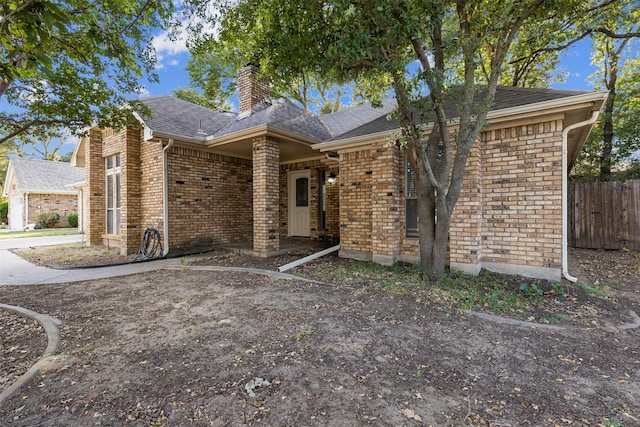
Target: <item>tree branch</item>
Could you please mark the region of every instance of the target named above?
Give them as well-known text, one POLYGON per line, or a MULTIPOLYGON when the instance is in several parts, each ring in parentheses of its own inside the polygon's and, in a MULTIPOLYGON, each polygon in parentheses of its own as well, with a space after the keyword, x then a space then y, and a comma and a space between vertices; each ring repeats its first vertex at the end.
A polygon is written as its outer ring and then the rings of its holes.
POLYGON ((618 39, 629 39, 637 37, 640 37, 640 32, 635 31, 635 32, 626 33, 620 34, 615 33, 615 32, 603 27, 598 27, 600 28, 595 28, 591 30, 594 32, 598 32, 606 35, 611 38, 618 39))
POLYGON ((12 11, 10 13, 3 17, 3 22, 8 22, 12 16, 21 12, 28 7, 35 3, 35 1, 33 0, 29 0, 19 7, 12 11))
MULTIPOLYGON (((8 134, 0 136, 0 145, 3 143, 8 141, 15 137, 25 133, 30 128, 34 126, 50 126, 59 125, 71 127, 79 125, 81 123, 71 120, 53 119, 55 120, 43 120, 37 119, 33 121, 9 123, 9 124, 13 129, 8 134)), ((4 116, 0 116, 0 122, 7 123, 10 119, 4 116)))
POLYGON ((123 34, 127 34, 140 19, 146 10, 153 1, 154 0, 147 0, 138 13, 135 17, 133 21, 126 26, 123 31, 123 34))
POLYGON ((551 52, 563 50, 581 40, 592 34, 593 30, 589 29, 582 34, 576 38, 562 45, 546 48, 542 48, 534 50, 530 55, 526 57, 521 57, 517 59, 510 61, 510 64, 513 64, 527 60, 529 56, 536 55, 543 52, 551 52))

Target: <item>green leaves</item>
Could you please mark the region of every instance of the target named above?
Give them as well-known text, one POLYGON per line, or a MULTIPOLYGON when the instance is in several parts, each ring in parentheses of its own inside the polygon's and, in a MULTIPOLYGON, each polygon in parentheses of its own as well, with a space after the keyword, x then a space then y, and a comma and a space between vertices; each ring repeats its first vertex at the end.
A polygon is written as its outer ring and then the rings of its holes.
POLYGON ((0 143, 39 127, 62 125, 78 130, 99 121, 107 125, 120 125, 125 121, 116 107, 125 102, 125 96, 136 91, 141 77, 146 75, 153 79, 154 57, 148 53, 152 32, 169 24, 173 7, 170 1, 149 2, 145 0, 113 0, 106 2, 94 2, 86 0, 6 0, 0 8, 0 99, 12 105, 11 112, 0 113, 0 143))

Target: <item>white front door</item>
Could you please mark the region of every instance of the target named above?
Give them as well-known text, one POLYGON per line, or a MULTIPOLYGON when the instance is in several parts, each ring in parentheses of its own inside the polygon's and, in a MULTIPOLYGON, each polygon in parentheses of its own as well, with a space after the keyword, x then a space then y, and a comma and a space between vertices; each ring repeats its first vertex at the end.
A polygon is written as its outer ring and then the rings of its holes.
POLYGON ((289 172, 288 182, 289 196, 289 236, 310 237, 310 174, 309 170, 289 172))

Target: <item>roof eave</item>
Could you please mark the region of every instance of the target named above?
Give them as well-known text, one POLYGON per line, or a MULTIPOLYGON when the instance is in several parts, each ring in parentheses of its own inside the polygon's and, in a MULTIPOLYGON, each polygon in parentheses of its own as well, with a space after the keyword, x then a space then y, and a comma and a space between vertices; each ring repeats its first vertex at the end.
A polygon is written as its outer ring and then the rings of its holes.
POLYGON ((244 140, 255 137, 266 136, 273 136, 285 140, 311 146, 320 143, 320 140, 306 136, 303 136, 293 132, 268 124, 263 124, 220 136, 211 136, 207 138, 206 145, 211 148, 217 147, 244 140))
MULTIPOLYGON (((541 114, 542 112, 546 115, 556 112, 567 111, 569 106, 575 109, 598 106, 598 111, 606 100, 609 94, 608 90, 603 92, 593 92, 520 106, 490 111, 487 115, 487 123, 493 124, 512 119, 516 116, 523 118, 541 114)), ((401 131, 400 127, 388 130, 370 134, 324 142, 315 145, 311 148, 323 152, 354 148, 367 145, 387 139, 393 134, 401 131)), ((455 126, 459 125, 459 118, 455 118, 449 121, 449 126, 455 126)), ((427 130, 433 126, 430 122, 427 126, 427 130)))
POLYGON ((145 141, 147 141, 155 138, 160 139, 171 139, 183 142, 185 142, 201 146, 204 146, 205 144, 206 137, 202 136, 203 137, 189 137, 182 135, 174 134, 166 132, 156 131, 151 130, 148 140, 145 136, 145 141))
POLYGON ((64 195, 76 195, 78 191, 74 190, 59 190, 37 189, 38 188, 31 189, 20 189, 18 188, 17 190, 24 194, 41 194, 64 195))

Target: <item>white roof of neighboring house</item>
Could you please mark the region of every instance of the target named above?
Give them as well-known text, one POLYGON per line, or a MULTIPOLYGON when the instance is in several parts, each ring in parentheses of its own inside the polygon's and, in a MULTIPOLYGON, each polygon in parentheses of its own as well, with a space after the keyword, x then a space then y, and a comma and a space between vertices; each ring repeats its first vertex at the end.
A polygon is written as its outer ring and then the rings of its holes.
POLYGON ((68 188, 67 185, 85 180, 85 168, 72 167, 69 162, 56 162, 43 160, 39 160, 16 158, 12 158, 9 163, 3 191, 3 195, 7 196, 10 189, 14 188, 23 193, 54 194, 67 194, 72 195, 77 193, 77 190, 68 188))

